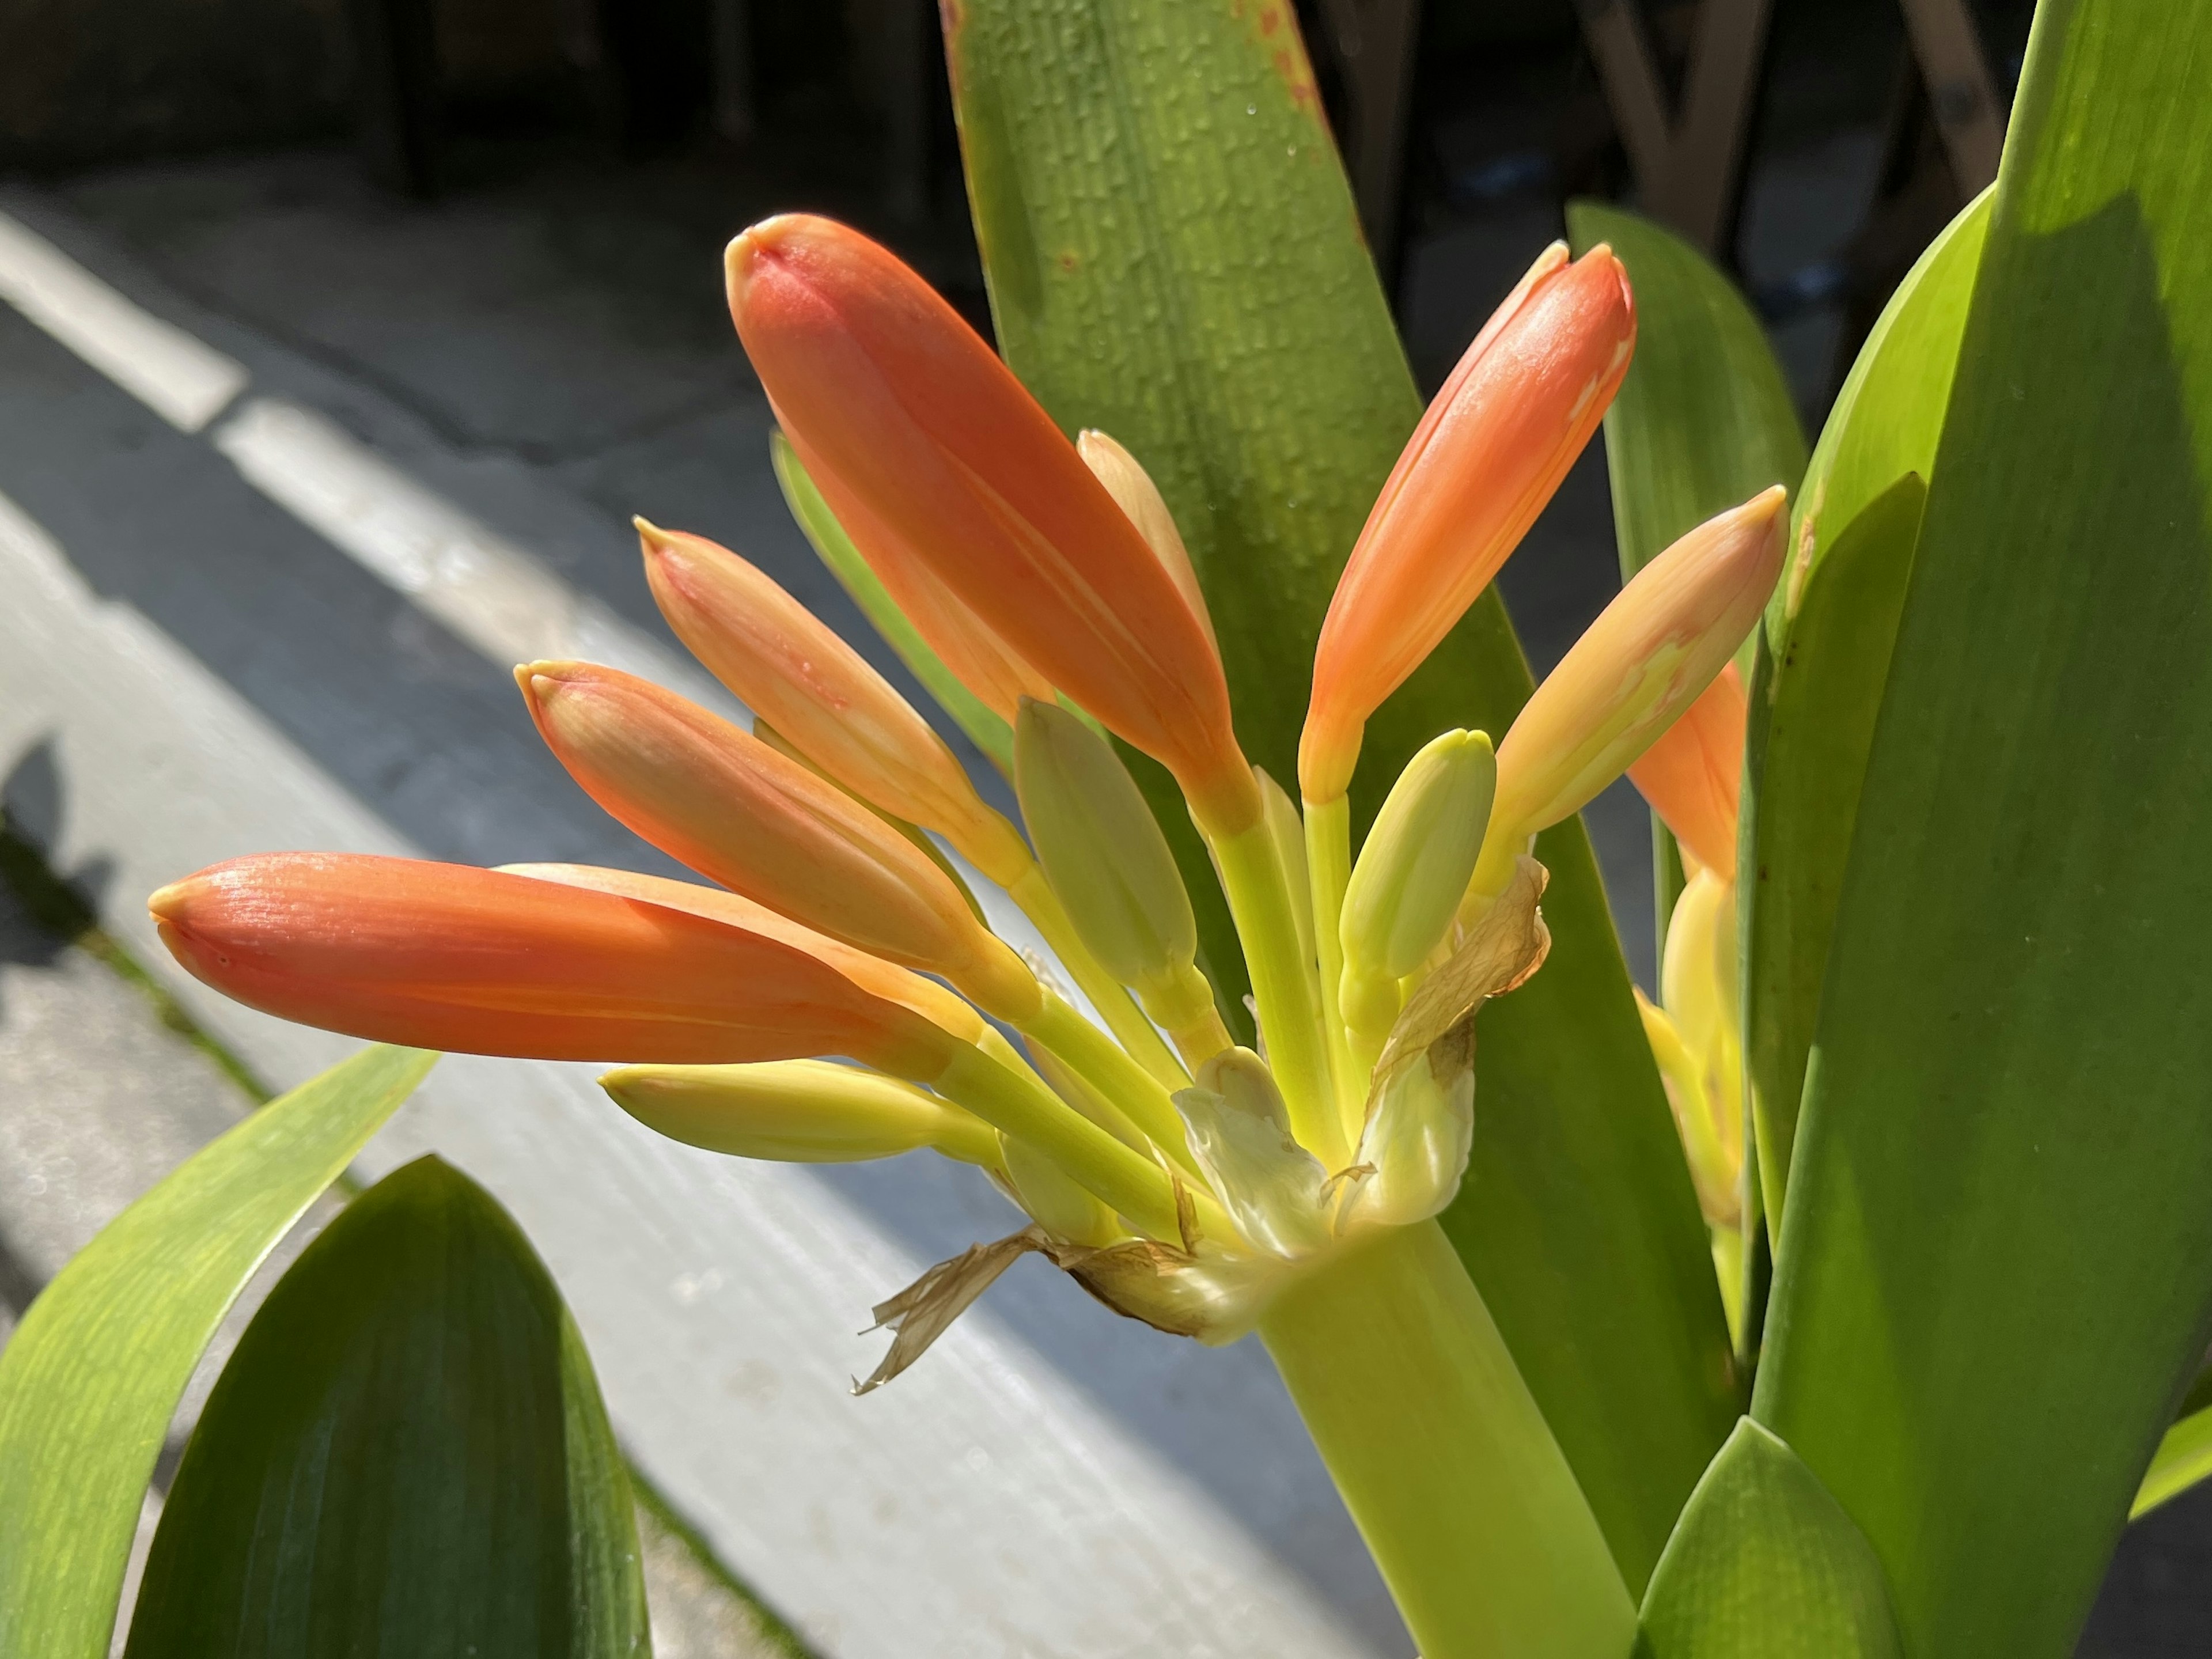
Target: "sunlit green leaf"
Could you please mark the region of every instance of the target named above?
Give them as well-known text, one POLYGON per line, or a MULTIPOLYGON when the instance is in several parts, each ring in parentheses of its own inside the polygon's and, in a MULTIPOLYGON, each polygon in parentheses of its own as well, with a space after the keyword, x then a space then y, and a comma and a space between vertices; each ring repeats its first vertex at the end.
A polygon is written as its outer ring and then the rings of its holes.
POLYGON ((1864 1537, 1817 1479, 1784 1442, 1747 1418, 1741 1422, 1696 1489, 1656 1570, 1641 1613, 1642 1636, 1637 1653, 1652 1659, 1902 1659, 1880 1565, 1864 1537))
MULTIPOLYGON (((969 0, 946 8, 948 52, 978 233, 1001 349, 1062 427, 1104 428, 1149 468, 1175 514, 1208 596, 1247 752, 1279 780, 1291 781, 1314 647, 1338 572, 1421 408, 1329 137, 1287 0, 1232 8, 1152 0, 969 0)), ((1553 951, 1542 973, 1486 1012, 1472 1179, 1445 1222, 1586 1491, 1631 1584, 1640 1589, 1682 1501, 1735 1418, 1739 1402, 1705 1231, 1632 1000, 1586 836, 1573 821, 1543 838, 1553 951)), ((1465 725, 1501 734, 1530 689, 1527 669, 1493 592, 1370 724, 1353 797, 1362 823, 1406 760, 1438 731, 1465 725)), ((1236 943, 1186 814, 1153 769, 1139 768, 1198 902, 1208 965, 1235 989, 1236 943)))
POLYGON ((1755 1414, 1786 1438, 1856 1522, 1882 1560, 1906 1649, 1916 1655, 2068 1655, 2212 1316, 2212 103, 2202 95, 2212 51, 2212 10, 2108 0, 2047 0, 2038 15, 1982 258, 1854 835, 1801 1118, 1755 1414))
POLYGON ((168 1494, 131 1628, 128 1659, 356 1659, 359 1656, 476 1655, 478 1659, 642 1659, 650 1653, 630 1490, 583 1346, 551 1280, 514 1222, 479 1187, 433 1157, 406 1165, 354 1202, 310 1246, 268 1296, 217 1382, 168 1494))
POLYGON ((2204 1408, 2183 1417, 2165 1432, 2131 1505, 2129 1518, 2134 1520, 2212 1476, 2212 1408, 2204 1408))
POLYGON ((1926 499, 1923 480, 1910 472, 1861 511, 1805 581, 1779 657, 1763 648, 1753 678, 1740 866, 1757 872, 1742 901, 1748 1083, 1769 1241, 1778 1232, 1802 1082, 1862 785, 1926 499))
POLYGON ((438 1056, 408 1049, 371 1048, 270 1103, 181 1165, 102 1231, 42 1292, 0 1354, 0 1654, 40 1659, 104 1659, 143 1497, 179 1396, 224 1314, 264 1257, 421 1080, 438 1056))

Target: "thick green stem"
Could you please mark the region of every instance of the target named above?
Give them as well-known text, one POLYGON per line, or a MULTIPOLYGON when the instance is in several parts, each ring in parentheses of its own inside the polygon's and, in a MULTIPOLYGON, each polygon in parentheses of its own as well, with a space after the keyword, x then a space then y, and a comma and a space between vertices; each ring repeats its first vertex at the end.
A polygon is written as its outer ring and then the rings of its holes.
POLYGON ((1158 1084, 1170 1090, 1188 1086, 1190 1079, 1164 1042, 1126 989, 1103 967, 1080 939, 1058 896, 1053 892, 1040 866, 1034 864, 1007 890, 1074 979, 1121 1045, 1158 1084))
MULTIPOLYGON (((1322 1026, 1322 1012, 1313 977, 1306 967, 1284 866, 1275 841, 1264 821, 1212 843, 1218 867, 1247 961, 1270 1066, 1284 1096, 1297 1139, 1333 1171, 1344 1166, 1349 1154, 1322 1026)), ((1316 939, 1327 932, 1316 917, 1316 939)))
POLYGON ((1083 1075, 1188 1173, 1196 1175, 1196 1164, 1188 1150, 1185 1127, 1170 1094, 1105 1033, 1085 1019, 1063 999, 1047 989, 1040 1013, 1019 1029, 1083 1075))
POLYGON ((1260 1330, 1425 1659, 1626 1659, 1636 1636, 1636 1611, 1590 1509, 1471 1279, 1437 1225, 1428 1221, 1385 1232, 1286 1290, 1262 1321, 1260 1330))
POLYGON ((1349 797, 1340 796, 1332 802, 1305 802, 1304 820, 1321 995, 1333 1087, 1348 1128, 1363 1103, 1366 1075, 1351 1048, 1340 1004, 1343 957, 1340 924, 1351 872, 1349 797))

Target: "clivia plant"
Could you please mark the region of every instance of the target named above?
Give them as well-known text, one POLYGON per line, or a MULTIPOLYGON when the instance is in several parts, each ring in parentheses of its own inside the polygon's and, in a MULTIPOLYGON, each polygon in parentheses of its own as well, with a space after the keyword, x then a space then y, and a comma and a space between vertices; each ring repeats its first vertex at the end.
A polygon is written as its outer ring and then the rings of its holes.
MULTIPOLYGON (((2212 1469, 2212 1428, 2185 1401, 2212 1330, 2212 880, 2201 849, 2212 824, 2212 19, 2098 0, 2045 0, 1998 181, 1932 247, 1889 304, 1809 456, 1759 325, 1713 269, 1657 227, 1587 204, 1504 302, 1419 417, 1285 6, 981 0, 946 10, 947 44, 998 353, 886 250, 823 218, 772 218, 730 245, 732 315, 780 422, 776 467, 809 537, 950 714, 1012 780, 1022 823, 993 810, 930 725, 851 649, 736 552, 640 522, 647 578, 671 628, 756 716, 750 732, 632 676, 570 661, 516 671, 538 732, 594 800, 705 881, 569 866, 473 868, 312 853, 246 855, 154 895, 162 939, 191 973, 255 1008, 386 1043, 264 1110, 134 1206, 55 1283, 0 1359, 0 1652, 94 1653, 105 1642, 131 1518, 182 1376, 246 1272, 443 1050, 617 1061, 607 1092, 662 1133, 750 1158, 839 1161, 933 1148, 997 1185, 1028 1217, 880 1304, 888 1382, 1021 1254, 1041 1253, 1118 1311, 1202 1342, 1264 1341, 1427 1658, 2066 1654, 2125 1519, 2212 1469), (1626 576, 1621 593, 1533 692, 1491 581, 1603 421, 1626 576), (1630 986, 1577 812, 1626 771, 1656 809, 1663 945, 1656 1001, 1630 986), (1019 955, 985 921, 987 882, 1027 913, 1054 959, 1019 955)), ((633 1652, 646 1640, 619 1468, 575 1332, 512 1224, 457 1176, 424 1164, 373 1189, 280 1282, 221 1381, 177 1477, 132 1625, 132 1653, 264 1651, 267 1631, 341 1632, 347 1619, 486 1620, 487 1586, 559 1583, 569 1624, 523 1651, 633 1652), (500 1488, 539 1532, 393 1613, 349 1477, 429 1564, 463 1510, 383 1406, 392 1343, 493 1302, 515 1310, 501 1378, 450 1376, 462 1426, 525 1395, 563 1481, 500 1488)))

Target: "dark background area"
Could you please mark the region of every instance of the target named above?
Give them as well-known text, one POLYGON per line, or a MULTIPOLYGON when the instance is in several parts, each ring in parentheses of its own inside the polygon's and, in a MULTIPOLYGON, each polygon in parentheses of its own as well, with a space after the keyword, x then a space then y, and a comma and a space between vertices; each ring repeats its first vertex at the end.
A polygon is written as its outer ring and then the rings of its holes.
MULTIPOLYGON (((392 228, 472 203, 538 204, 557 214, 568 256, 622 295, 643 349, 670 350, 725 330, 713 276, 720 243, 763 204, 806 204, 839 214, 895 245, 988 329, 929 0, 0 0, 0 174, 46 186, 191 283, 251 295, 251 280, 193 264, 213 222, 313 208, 301 222, 392 228)), ((1905 266, 1968 193, 1948 168, 1896 0, 1778 0, 1751 112, 1745 164, 1716 251, 1765 317, 1809 431, 1814 429, 1875 312, 1905 266)), ((1434 0, 1423 9, 1403 113, 1403 164, 1376 247, 1417 375, 1432 389, 1577 194, 1638 201, 1636 177, 1575 7, 1566 0, 1434 0)), ((2212 1654, 2212 1492, 2200 1490, 2131 1528, 2082 1644, 2083 1655, 2134 1659, 2212 1654)), ((1503 586, 1540 669, 1555 658, 1616 586, 1601 454, 1593 450, 1503 586)), ((2030 21, 2029 0, 1979 0, 1972 10, 1997 91, 2009 98, 2030 21)), ((1346 130, 1352 73, 1319 0, 1300 6, 1331 117, 1346 130)), ((1694 5, 1646 3, 1648 30, 1671 93, 1690 50, 1694 5)), ((292 338, 313 336, 278 266, 259 321, 292 338)), ((1632 809, 1608 845, 1608 875, 1634 864, 1632 809)))

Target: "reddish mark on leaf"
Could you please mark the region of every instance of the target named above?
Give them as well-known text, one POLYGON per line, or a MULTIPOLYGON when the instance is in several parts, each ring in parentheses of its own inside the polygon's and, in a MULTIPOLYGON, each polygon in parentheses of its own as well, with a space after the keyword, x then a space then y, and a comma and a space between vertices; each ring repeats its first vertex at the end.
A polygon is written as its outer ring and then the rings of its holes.
POLYGON ((1261 31, 1264 36, 1273 36, 1281 26, 1281 15, 1278 9, 1271 6, 1261 11, 1260 21, 1261 31))
POLYGON ((1079 262, 1077 255, 1072 252, 1060 252, 1055 258, 1055 263, 1063 273, 1072 274, 1078 269, 1079 262))

